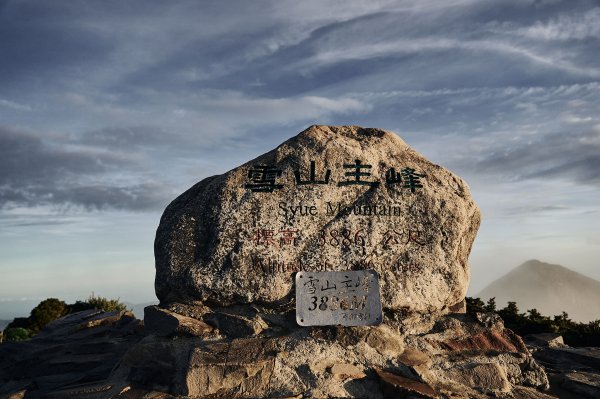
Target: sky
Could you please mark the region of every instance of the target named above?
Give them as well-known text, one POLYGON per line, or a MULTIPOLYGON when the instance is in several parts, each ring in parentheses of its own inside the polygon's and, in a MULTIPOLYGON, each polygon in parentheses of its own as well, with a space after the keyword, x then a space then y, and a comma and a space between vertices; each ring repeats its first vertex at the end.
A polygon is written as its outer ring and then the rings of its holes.
POLYGON ((137 303, 155 300, 153 241, 162 211, 172 199, 203 178, 225 172, 273 148, 313 124, 357 125, 394 131, 422 155, 465 178, 482 212, 482 224, 470 258, 472 277, 470 295, 530 258, 560 264, 600 280, 600 3, 596 1, 513 0, 327 1, 25 1, 0 0, 0 318, 14 303, 56 297, 69 301, 86 298, 92 293, 137 303))

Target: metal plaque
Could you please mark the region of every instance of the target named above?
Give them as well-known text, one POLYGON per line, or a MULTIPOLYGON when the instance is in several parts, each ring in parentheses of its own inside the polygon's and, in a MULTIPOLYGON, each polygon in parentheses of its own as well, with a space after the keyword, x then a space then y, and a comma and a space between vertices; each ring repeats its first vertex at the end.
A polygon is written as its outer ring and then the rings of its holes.
POLYGON ((374 270, 359 270, 354 271, 298 272, 295 277, 296 291, 296 315, 297 323, 302 326, 335 325, 351 326, 374 325, 382 323, 382 310, 380 297, 378 275, 374 270))

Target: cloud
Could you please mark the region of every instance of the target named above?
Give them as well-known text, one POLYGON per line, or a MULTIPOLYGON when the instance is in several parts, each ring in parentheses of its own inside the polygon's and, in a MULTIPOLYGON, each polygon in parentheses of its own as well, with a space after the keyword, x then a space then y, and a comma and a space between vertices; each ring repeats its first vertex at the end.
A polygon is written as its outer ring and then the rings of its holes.
POLYGON ((431 37, 422 39, 402 39, 383 43, 358 45, 346 43, 347 47, 338 47, 326 51, 322 51, 307 59, 302 60, 295 66, 301 70, 310 70, 334 64, 342 63, 352 60, 363 60, 384 57, 390 59, 397 55, 407 55, 416 54, 422 57, 426 52, 455 51, 484 53, 494 53, 501 57, 521 58, 526 61, 537 64, 546 68, 557 69, 567 72, 590 77, 600 77, 600 68, 582 68, 558 57, 528 48, 499 40, 477 40, 449 39, 441 37, 431 37))
POLYGON ((31 207, 51 205, 64 210, 73 207, 82 207, 86 209, 119 209, 139 211, 158 209, 165 204, 172 194, 167 185, 142 179, 135 182, 134 174, 123 181, 117 176, 125 169, 131 174, 136 168, 135 163, 123 155, 92 147, 80 146, 67 150, 54 143, 50 144, 34 133, 0 126, 0 208, 31 207))
POLYGON ((171 93, 150 92, 145 95, 146 103, 133 106, 116 104, 107 106, 103 101, 91 98, 79 102, 74 107, 100 121, 108 120, 116 126, 92 130, 83 135, 73 134, 74 141, 89 145, 123 149, 128 146, 182 150, 208 148, 230 138, 238 138, 253 128, 303 122, 309 125, 320 119, 334 116, 355 115, 366 113, 371 110, 371 106, 367 101, 351 96, 329 96, 313 95, 286 97, 249 96, 240 91, 228 90, 205 89, 197 92, 190 96, 181 96, 171 93), (145 122, 143 126, 136 126, 141 120, 145 122))
POLYGON ((113 164, 119 162, 116 158, 108 154, 92 156, 81 152, 70 152, 55 148, 45 143, 39 136, 27 131, 18 130, 7 127, 0 127, 0 186, 25 182, 41 184, 45 181, 54 180, 61 178, 69 178, 73 174, 85 173, 90 174, 101 172, 106 168, 102 165, 106 163, 113 164))
POLYGON ((582 131, 565 131, 536 138, 521 139, 511 142, 496 143, 485 151, 479 154, 476 160, 472 162, 475 158, 465 158, 467 167, 477 170, 480 174, 495 175, 510 181, 517 181, 531 179, 545 180, 549 179, 566 181, 575 184, 593 185, 600 188, 600 176, 597 172, 600 168, 600 132, 592 130, 582 131))
MULTIPOLYGON (((27 2, 9 3, 4 12, 13 16, 3 26, 6 37, 14 38, 0 45, 20 55, 4 63, 15 75, 0 75, 1 86, 15 88, 5 100, 17 104, 31 104, 38 113, 58 124, 74 119, 87 130, 103 129, 102 122, 122 126, 138 126, 142 123, 181 132, 205 119, 214 129, 223 121, 211 117, 211 96, 215 96, 215 107, 224 96, 235 105, 235 94, 247 101, 242 106, 281 110, 284 104, 306 110, 305 118, 321 118, 343 113, 331 108, 327 114, 317 113, 310 105, 309 97, 321 97, 340 102, 350 97, 347 93, 378 90, 424 90, 486 86, 554 85, 558 82, 575 83, 600 76, 594 44, 581 42, 576 46, 548 43, 523 31, 541 24, 559 24, 576 26, 588 10, 593 15, 583 19, 591 30, 597 10, 580 5, 569 13, 566 6, 531 2, 509 2, 503 6, 472 1, 393 1, 328 3, 314 1, 204 4, 193 2, 162 3, 153 1, 149 6, 133 6, 111 1, 111 7, 80 6, 58 1, 42 7, 27 2), (19 100, 19 92, 37 92, 36 101, 19 100), (21 59, 26 54, 42 54, 53 50, 53 55, 21 59), (59 49, 45 42, 66 44, 59 49)), ((281 123, 277 113, 264 112, 265 123, 281 123)), ((243 108, 238 126, 254 122, 243 119, 243 108)), ((357 108, 347 106, 345 112, 356 112, 357 108)), ((233 130, 231 124, 220 132, 233 130)))
POLYGON ((166 146, 172 144, 181 144, 182 137, 168 132, 164 129, 151 126, 131 126, 129 127, 107 127, 97 130, 90 131, 79 135, 75 135, 71 137, 72 142, 90 146, 114 149, 123 150, 129 150, 133 147, 144 146, 166 146))
MULTIPOLYGON (((355 98, 345 97, 302 96, 295 98, 250 98, 238 92, 224 91, 211 91, 195 95, 194 103, 178 104, 170 110, 154 111, 151 104, 144 112, 149 116, 144 120, 152 124, 141 126, 112 126, 80 133, 51 134, 0 126, 0 208, 53 206, 63 212, 75 208, 89 210, 118 209, 136 211, 159 210, 193 179, 217 172, 219 158, 206 152, 208 148, 218 148, 223 153, 229 148, 231 152, 239 151, 240 144, 230 140, 238 138, 253 127, 292 123, 296 121, 314 120, 328 115, 367 112, 370 106, 355 98), (170 125, 172 130, 168 131, 159 125, 170 125), (192 176, 182 169, 194 170, 192 176), (181 133, 172 132, 180 127, 181 133)), ((100 115, 107 112, 105 107, 98 105, 100 115)), ((96 106, 86 99, 83 107, 96 106)), ((136 119, 124 117, 125 121, 136 119)))
POLYGON ((0 106, 8 107, 9 108, 18 111, 31 111, 32 107, 28 105, 21 104, 11 101, 3 99, 0 99, 0 106))
POLYGON ((516 32, 530 38, 548 40, 558 40, 562 41, 573 40, 580 40, 590 38, 600 38, 600 8, 594 8, 583 12, 562 15, 545 22, 538 21, 533 25, 526 27, 517 29, 516 32))
MULTIPOLYGON (((64 204, 73 204, 78 206, 82 206, 89 210, 98 210, 111 209, 141 211, 158 210, 164 207, 167 203, 169 197, 164 189, 164 185, 150 182, 145 183, 125 186, 121 187, 102 184, 92 186, 88 185, 84 185, 70 186, 63 189, 58 189, 53 192, 49 202, 64 204)), ((36 196, 36 205, 43 201, 39 200, 40 196, 36 196)))
POLYGON ((40 85, 39 78, 55 75, 61 75, 76 78, 85 79, 85 70, 100 62, 109 55, 115 44, 106 38, 91 31, 81 24, 76 11, 82 12, 82 9, 70 9, 66 3, 41 4, 25 1, 23 2, 2 2, 0 13, 0 35, 3 39, 0 48, 6 62, 0 63, 0 78, 4 89, 11 93, 25 82, 40 85))
POLYGON ((372 125, 407 132, 428 151, 461 170, 474 165, 482 176, 497 172, 495 168, 505 162, 506 178, 568 178, 578 182, 589 181, 584 165, 595 165, 596 157, 584 148, 563 153, 554 147, 570 145, 555 138, 559 131, 574 137, 592 135, 600 72, 597 47, 599 9, 585 1, 562 2, 510 1, 501 5, 471 1, 394 1, 325 3, 313 0, 304 2, 171 3, 153 2, 148 6, 111 2, 111 7, 89 5, 85 7, 59 1, 41 7, 29 2, 6 3, 0 32, 11 39, 0 43, 7 56, 0 84, 7 89, 0 100, 0 116, 6 125, 29 127, 30 132, 2 128, 1 204, 70 204, 92 209, 146 209, 157 206, 171 189, 189 184, 189 179, 225 168, 223 160, 228 157, 227 168, 280 142, 294 127, 319 123, 372 125), (520 162, 523 147, 532 152, 529 166, 520 162), (544 156, 555 156, 547 166, 544 156))
POLYGON ((536 214, 551 214, 555 215, 559 212, 565 212, 570 211, 573 209, 567 206, 561 205, 556 205, 522 204, 518 205, 512 204, 503 209, 503 215, 511 217, 515 217, 516 216, 521 217, 526 215, 529 216, 536 214))
POLYGON ((212 117, 218 120, 224 120, 232 115, 236 116, 235 123, 241 125, 252 123, 270 124, 279 123, 289 123, 294 121, 318 118, 333 113, 339 113, 343 114, 364 112, 370 110, 370 105, 357 99, 349 97, 331 98, 320 96, 303 96, 288 98, 254 98, 245 96, 241 93, 228 91, 222 92, 217 91, 213 93, 204 95, 199 103, 201 111, 199 114, 208 118, 212 117))

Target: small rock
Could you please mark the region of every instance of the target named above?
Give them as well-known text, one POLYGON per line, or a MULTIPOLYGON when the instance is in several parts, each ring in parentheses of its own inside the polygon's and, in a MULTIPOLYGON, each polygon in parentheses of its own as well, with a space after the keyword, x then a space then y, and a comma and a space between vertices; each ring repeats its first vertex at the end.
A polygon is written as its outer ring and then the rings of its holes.
POLYGON ((78 330, 86 328, 88 321, 96 317, 102 317, 102 315, 106 313, 96 309, 91 309, 73 313, 53 321, 44 327, 41 332, 34 337, 38 339, 43 338, 48 338, 58 336, 62 336, 73 333, 78 330))
POLYGON ((164 392, 147 390, 138 388, 133 388, 129 386, 122 390, 117 399, 175 399, 176 397, 164 392))
POLYGON ((434 399, 439 398, 438 394, 432 387, 425 383, 417 381, 389 372, 380 369, 376 369, 376 372, 381 382, 383 393, 384 391, 385 397, 393 398, 402 397, 410 397, 410 395, 423 398, 434 399))
POLYGON ((331 367, 330 372, 334 378, 341 380, 350 379, 358 379, 366 377, 365 373, 357 367, 351 364, 336 364, 331 367))
POLYGON ((190 358, 185 379, 185 388, 183 394, 191 396, 218 394, 224 397, 239 397, 240 393, 246 393, 251 392, 254 397, 263 397, 264 392, 268 387, 274 369, 275 361, 272 349, 272 342, 268 340, 252 338, 235 340, 228 344, 219 343, 207 345, 203 347, 195 348, 190 358))
POLYGON ((566 363, 572 365, 573 363, 591 367, 595 369, 600 369, 600 348, 590 347, 579 347, 577 348, 550 348, 548 351, 552 357, 560 359, 566 363))
POLYGON ((491 312, 487 312, 483 313, 478 311, 475 316, 478 321, 486 327, 490 328, 495 327, 502 329, 504 325, 503 321, 499 315, 495 313, 491 312))
POLYGON ((265 329, 269 327, 260 317, 256 316, 252 318, 234 314, 216 312, 205 315, 205 320, 209 323, 218 328, 220 332, 226 335, 230 338, 238 338, 255 336, 261 333, 265 329))
POLYGON ((511 392, 514 398, 523 399, 558 399, 554 396, 551 396, 547 394, 540 392, 533 388, 517 386, 511 392))
POLYGON ((115 324, 123 318, 132 319, 136 319, 133 313, 129 311, 114 311, 112 312, 103 312, 86 319, 85 323, 80 327, 85 328, 92 328, 106 325, 110 325, 115 324))
POLYGON ((494 329, 490 329, 464 338, 444 340, 441 344, 442 348, 457 351, 482 350, 489 350, 517 352, 529 354, 529 352, 520 336, 508 329, 504 329, 501 331, 494 329))
POLYGON ((574 393, 582 395, 589 398, 600 398, 600 375, 586 372, 573 372, 571 373, 567 373, 562 376, 562 381, 561 386, 565 389, 574 393))
POLYGON ((550 333, 540 333, 538 334, 531 334, 524 337, 525 341, 530 345, 546 347, 555 348, 565 347, 563 338, 560 334, 550 333))
POLYGON ((325 360, 319 360, 315 362, 309 363, 309 368, 313 374, 322 374, 324 373, 326 369, 330 368, 332 364, 331 360, 327 359, 323 359, 325 360))
POLYGON ((79 398, 113 398, 120 390, 111 383, 107 382, 91 382, 76 385, 58 390, 54 390, 42 396, 46 399, 56 399, 79 398))
POLYGON ((15 392, 5 397, 7 399, 23 399, 27 393, 27 391, 25 390, 20 390, 22 391, 15 392))
POLYGON ((379 326, 372 328, 366 337, 366 343, 370 346, 375 349, 381 354, 385 356, 396 356, 403 352, 404 348, 403 341, 399 333, 384 325, 379 325, 379 326))
POLYGON ((26 395, 28 390, 33 387, 33 382, 28 379, 18 379, 9 381, 3 377, 3 381, 0 385, 0 398, 5 399, 20 399, 26 395))
POLYGON ((180 315, 152 304, 152 306, 147 306, 144 310, 144 325, 147 332, 160 336, 168 336, 178 334, 197 336, 204 336, 211 332, 213 328, 202 321, 189 317, 180 315))
POLYGON ((409 366, 414 366, 427 365, 431 363, 431 359, 428 355, 421 351, 417 349, 411 348, 406 348, 403 352, 398 358, 399 361, 409 366))
POLYGON ((347 347, 354 346, 364 341, 367 336, 371 331, 374 327, 366 327, 356 326, 350 327, 340 326, 336 326, 331 328, 335 331, 333 341, 337 342, 341 345, 347 347))
POLYGON ((465 314, 466 312, 466 300, 464 299, 461 301, 460 301, 453 305, 449 307, 449 309, 450 313, 461 314, 465 314))
POLYGON ((521 373, 521 379, 519 383, 520 385, 524 385, 544 390, 548 390, 550 386, 548 378, 543 368, 537 363, 533 357, 525 357, 525 360, 519 364, 519 368, 521 373))
POLYGON ((193 300, 188 303, 172 302, 165 306, 165 308, 177 314, 201 320, 204 314, 210 312, 210 308, 204 304, 200 301, 193 301, 193 300))
POLYGON ((471 364, 464 366, 460 366, 451 370, 447 377, 464 385, 487 392, 491 391, 496 392, 510 392, 511 386, 507 378, 505 370, 496 363, 484 363, 482 364, 471 364))

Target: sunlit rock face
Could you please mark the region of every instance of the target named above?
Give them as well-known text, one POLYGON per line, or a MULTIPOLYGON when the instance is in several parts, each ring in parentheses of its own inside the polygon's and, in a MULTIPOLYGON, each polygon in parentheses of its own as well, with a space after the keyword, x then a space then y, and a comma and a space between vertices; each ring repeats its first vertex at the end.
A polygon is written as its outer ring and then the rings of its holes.
POLYGON ((464 299, 469 281, 468 256, 480 222, 480 213, 464 181, 446 169, 429 161, 410 147, 394 133, 378 129, 349 126, 312 126, 272 150, 224 174, 204 179, 182 194, 169 205, 162 216, 155 240, 156 275, 155 291, 162 303, 199 301, 220 306, 253 303, 269 306, 279 305, 293 299, 293 274, 298 271, 350 270, 373 269, 379 274, 381 301, 385 310, 422 313, 443 312, 464 299))

